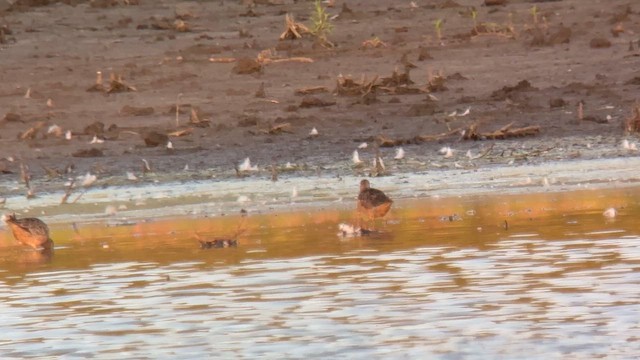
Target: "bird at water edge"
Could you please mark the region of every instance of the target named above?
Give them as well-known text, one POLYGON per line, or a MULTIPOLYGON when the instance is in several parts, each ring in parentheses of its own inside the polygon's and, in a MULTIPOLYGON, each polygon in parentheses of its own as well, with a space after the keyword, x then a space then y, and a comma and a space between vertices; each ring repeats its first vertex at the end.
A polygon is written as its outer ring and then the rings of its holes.
POLYGON ((357 209, 359 213, 370 221, 373 221, 377 218, 382 218, 387 214, 391 207, 393 202, 383 191, 373 188, 371 188, 370 183, 366 178, 360 181, 360 191, 358 197, 357 209))
POLYGON ((5 214, 2 217, 11 230, 16 240, 22 244, 26 245, 38 250, 49 250, 53 248, 53 242, 49 235, 49 228, 44 222, 36 218, 25 218, 19 219, 13 214, 5 214))

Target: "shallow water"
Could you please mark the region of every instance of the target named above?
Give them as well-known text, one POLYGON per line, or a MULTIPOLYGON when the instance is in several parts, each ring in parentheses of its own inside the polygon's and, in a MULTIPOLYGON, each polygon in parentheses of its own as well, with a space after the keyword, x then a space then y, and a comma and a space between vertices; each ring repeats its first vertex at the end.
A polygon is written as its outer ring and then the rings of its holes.
POLYGON ((516 358, 539 359, 634 358, 640 351, 640 251, 640 189, 623 189, 551 194, 470 197, 397 201, 386 223, 376 223, 379 232, 371 236, 343 238, 336 234, 339 222, 352 222, 353 212, 343 206, 328 211, 313 207, 304 212, 148 221, 111 220, 107 223, 80 224, 76 233, 69 224, 53 224, 56 252, 50 257, 15 246, 7 230, 1 235, 0 280, 0 358, 50 357, 149 358, 378 358, 509 359, 516 358), (201 250, 195 238, 233 237, 237 232, 238 247, 201 250), (606 219, 601 212, 611 205, 620 210, 614 220, 606 219))

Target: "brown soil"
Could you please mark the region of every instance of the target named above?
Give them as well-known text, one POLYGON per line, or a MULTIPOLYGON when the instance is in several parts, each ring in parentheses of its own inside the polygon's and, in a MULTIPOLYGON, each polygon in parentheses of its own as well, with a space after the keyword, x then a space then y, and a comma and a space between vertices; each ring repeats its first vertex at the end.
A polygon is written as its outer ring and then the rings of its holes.
POLYGON ((140 0, 32 1, 0 6, 0 182, 4 193, 19 192, 20 163, 27 165, 31 180, 41 190, 64 192, 66 178, 92 172, 102 179, 126 180, 127 170, 144 179, 142 158, 148 162, 157 180, 220 178, 237 176, 234 167, 247 156, 262 169, 251 176, 271 177, 270 165, 284 170, 287 162, 294 164, 288 174, 295 176, 325 173, 338 175, 378 173, 371 164, 378 144, 389 173, 526 163, 636 155, 618 145, 625 136, 623 125, 638 98, 637 70, 640 64, 640 6, 632 1, 504 1, 505 5, 487 6, 480 0, 394 2, 339 0, 329 10, 334 30, 326 37, 335 47, 324 46, 307 33, 300 39, 278 40, 285 30, 285 13, 309 27, 313 2, 286 0, 181 2, 140 0), (364 141, 370 146, 359 151, 367 166, 353 167, 351 153, 364 141), (407 155, 403 161, 392 161, 395 147, 402 145, 407 155), (445 158, 437 151, 445 145, 454 148, 453 156, 445 158), (441 40, 435 36, 435 20, 443 19, 441 40), (96 71, 103 73, 103 83, 95 85, 96 71), (532 16, 531 7, 537 6, 537 24, 532 16), (469 107, 467 116, 449 116, 453 111, 462 114, 469 107), (583 115, 579 120, 577 108, 582 101, 583 115), (471 160, 465 156, 468 150, 479 158, 471 160), (474 6, 477 14, 475 27, 471 14, 474 6), (166 149, 166 134, 174 149, 166 149), (318 136, 308 135, 315 126, 318 136), (64 137, 71 130, 71 141, 64 137))

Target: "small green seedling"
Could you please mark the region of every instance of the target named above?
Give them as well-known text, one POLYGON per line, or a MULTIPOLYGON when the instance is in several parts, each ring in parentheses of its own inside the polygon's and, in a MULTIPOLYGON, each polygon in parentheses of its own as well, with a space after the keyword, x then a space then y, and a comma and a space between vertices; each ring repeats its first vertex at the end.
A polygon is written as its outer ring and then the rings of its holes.
POLYGON ((439 41, 442 39, 442 28, 443 20, 441 19, 437 19, 434 23, 434 25, 437 37, 439 41))
POLYGON ((536 5, 534 5, 530 10, 530 12, 532 16, 534 24, 538 24, 538 9, 536 5))
POLYGON ((471 12, 471 16, 473 21, 473 26, 474 30, 477 30, 477 14, 478 16, 477 10, 473 9, 471 12))
POLYGON ((322 40, 326 40, 327 35, 330 34, 333 28, 329 15, 326 11, 326 8, 323 7, 320 0, 315 0, 313 14, 312 12, 311 19, 313 23, 311 29, 311 33, 322 40))

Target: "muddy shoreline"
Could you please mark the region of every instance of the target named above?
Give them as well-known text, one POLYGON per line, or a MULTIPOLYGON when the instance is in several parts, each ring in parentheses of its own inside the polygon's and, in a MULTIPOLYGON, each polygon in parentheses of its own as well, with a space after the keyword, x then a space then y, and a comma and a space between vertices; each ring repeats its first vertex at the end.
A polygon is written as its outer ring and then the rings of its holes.
POLYGON ((640 8, 626 1, 612 1, 606 5, 570 0, 546 2, 508 0, 506 6, 480 6, 481 1, 424 1, 390 6, 384 1, 340 1, 326 11, 332 16, 333 31, 327 36, 336 47, 319 46, 310 35, 297 40, 280 40, 286 12, 309 25, 312 2, 275 0, 248 2, 106 1, 57 3, 0 10, 4 36, 0 49, 3 59, 0 87, 0 198, 6 198, 5 210, 37 214, 88 214, 102 217, 111 205, 119 215, 146 216, 170 203, 176 206, 162 215, 189 214, 189 206, 208 202, 216 204, 202 210, 217 214, 249 205, 261 211, 291 203, 295 187, 294 203, 348 202, 359 177, 380 175, 371 181, 399 198, 463 195, 520 191, 565 191, 583 187, 632 186, 637 182, 632 170, 638 166, 637 136, 624 131, 639 92, 635 70, 639 61, 640 8), (265 58, 255 73, 238 71, 240 60, 265 58), (58 206, 71 179, 77 181, 68 203, 87 190, 75 203, 58 206), (490 136, 500 129, 516 129, 538 128, 533 134, 490 136), (26 200, 27 189, 21 178, 21 164, 25 167, 35 198, 26 200), (247 156, 259 170, 238 173, 236 169, 247 156), (109 74, 121 77, 124 87, 110 92, 109 74), (96 70, 103 74, 105 88, 93 92, 96 70), (86 190, 80 185, 88 172, 97 178, 86 190), (382 174, 372 163, 378 152, 385 164, 382 174), (433 25, 439 18, 445 21, 438 39, 433 25), (363 164, 355 165, 352 156, 356 149, 363 164), (277 62, 300 57, 313 62, 277 62), (401 147, 405 158, 393 159, 401 147), (271 182, 275 168, 279 181, 271 182), (532 17, 533 5, 539 17, 532 17))
MULTIPOLYGON (((171 181, 135 185, 125 184, 89 188, 84 192, 75 194, 67 204, 60 205, 61 193, 42 194, 32 200, 20 195, 8 197, 5 211, 17 211, 26 215, 43 217, 54 223, 85 222, 107 222, 115 225, 135 220, 185 216, 190 217, 213 217, 238 215, 242 209, 254 214, 299 210, 337 208, 346 209, 353 208, 360 177, 350 175, 345 177, 323 176, 291 177, 274 182, 256 177, 239 180, 171 181)), ((579 160, 568 162, 550 162, 543 165, 485 168, 471 170, 455 169, 430 172, 405 173, 371 179, 374 185, 385 190, 401 208, 403 202, 418 198, 462 198, 471 196, 546 193, 619 188, 636 188, 640 186, 640 178, 635 170, 640 164, 640 158, 629 159, 579 160)), ((620 204, 610 203, 611 208, 620 204)))

